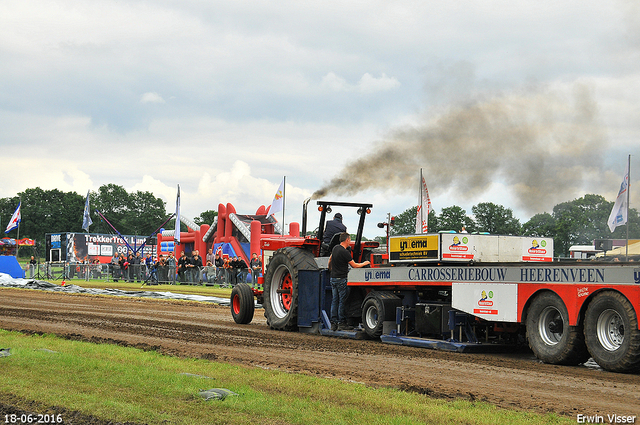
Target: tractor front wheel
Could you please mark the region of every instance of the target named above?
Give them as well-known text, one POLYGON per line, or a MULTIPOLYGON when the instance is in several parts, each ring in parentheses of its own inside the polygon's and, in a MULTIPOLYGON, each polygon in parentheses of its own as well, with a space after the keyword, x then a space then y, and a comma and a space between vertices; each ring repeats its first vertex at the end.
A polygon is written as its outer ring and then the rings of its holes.
POLYGON ((253 318, 255 309, 254 298, 253 292, 250 286, 245 283, 239 283, 232 289, 231 296, 231 311, 234 321, 239 324, 247 324, 251 322, 253 318))

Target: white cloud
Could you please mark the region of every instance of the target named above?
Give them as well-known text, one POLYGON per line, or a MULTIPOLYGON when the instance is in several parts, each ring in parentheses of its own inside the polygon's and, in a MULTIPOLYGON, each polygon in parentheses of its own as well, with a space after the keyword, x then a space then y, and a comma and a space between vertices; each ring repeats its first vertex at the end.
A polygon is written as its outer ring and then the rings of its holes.
POLYGON ((322 78, 321 86, 329 89, 336 92, 347 91, 351 89, 349 85, 344 78, 340 77, 333 72, 330 72, 322 78))
POLYGON ((333 72, 330 72, 322 78, 321 86, 335 92, 359 92, 365 94, 369 94, 377 92, 383 92, 392 90, 400 86, 400 82, 394 77, 389 77, 384 73, 382 73, 381 77, 377 78, 368 73, 365 73, 356 84, 349 84, 346 79, 339 76, 333 72))
POLYGON ((365 73, 362 77, 358 83, 358 87, 361 92, 366 93, 371 93, 384 91, 388 91, 400 86, 400 82, 396 78, 392 77, 389 77, 383 72, 380 78, 374 78, 370 73, 365 73))
POLYGON ((166 103, 165 101, 158 93, 154 92, 147 92, 142 95, 140 99, 140 103, 144 104, 149 103, 159 103, 161 104, 166 103))

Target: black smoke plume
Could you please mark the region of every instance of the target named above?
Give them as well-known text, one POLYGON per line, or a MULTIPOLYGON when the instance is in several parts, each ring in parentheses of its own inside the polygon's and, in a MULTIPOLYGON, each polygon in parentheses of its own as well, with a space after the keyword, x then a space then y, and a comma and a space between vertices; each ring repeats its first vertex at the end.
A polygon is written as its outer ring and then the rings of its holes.
POLYGON ((595 179, 601 178, 597 171, 602 168, 606 136, 598 123, 596 104, 586 86, 576 85, 570 95, 548 90, 498 96, 451 107, 424 117, 417 124, 392 129, 383 140, 376 143, 372 153, 352 161, 341 172, 313 194, 313 199, 329 195, 351 195, 365 190, 398 191, 417 191, 419 169, 423 168, 423 173, 432 196, 452 188, 460 199, 452 201, 452 205, 480 194, 495 181, 501 181, 515 195, 519 206, 532 213, 545 211, 557 203, 570 200, 595 179))

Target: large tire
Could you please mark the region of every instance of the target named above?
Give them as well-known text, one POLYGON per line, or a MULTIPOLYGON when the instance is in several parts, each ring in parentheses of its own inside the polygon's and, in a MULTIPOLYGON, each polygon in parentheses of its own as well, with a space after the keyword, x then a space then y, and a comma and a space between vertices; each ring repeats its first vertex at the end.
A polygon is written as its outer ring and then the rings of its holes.
POLYGON ((372 338, 377 339, 383 334, 383 321, 395 321, 396 313, 396 307, 401 306, 401 299, 394 294, 389 292, 372 291, 368 294, 363 303, 362 312, 362 322, 365 332, 372 338))
POLYGON ((562 299, 554 293, 546 292, 537 296, 533 301, 527 313, 526 330, 530 348, 539 359, 547 363, 565 365, 575 365, 583 363, 588 360, 589 356, 585 343, 581 326, 569 326, 568 311, 562 299))
POLYGON ((253 318, 255 309, 254 298, 253 292, 250 286, 245 283, 239 283, 232 289, 231 296, 231 311, 234 321, 238 324, 247 324, 251 322, 253 318))
POLYGON ((589 305, 585 315, 585 337, 587 346, 594 360, 604 369, 614 372, 631 372, 640 369, 640 332, 638 328, 638 321, 636 313, 631 303, 621 293, 610 291, 597 294, 589 305))
POLYGON ((297 273, 301 270, 319 270, 313 255, 310 251, 297 247, 288 247, 277 250, 270 260, 265 275, 263 289, 265 316, 268 324, 272 329, 283 330, 297 330, 298 290, 299 278, 297 273))

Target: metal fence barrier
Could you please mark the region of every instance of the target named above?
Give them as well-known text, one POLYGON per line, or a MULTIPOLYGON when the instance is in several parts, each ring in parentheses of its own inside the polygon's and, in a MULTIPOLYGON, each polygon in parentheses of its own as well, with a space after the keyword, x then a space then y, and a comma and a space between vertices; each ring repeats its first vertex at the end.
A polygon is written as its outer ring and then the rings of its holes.
POLYGON ((151 285, 158 284, 183 284, 231 287, 240 282, 258 285, 251 281, 258 278, 247 269, 227 269, 210 266, 188 268, 179 272, 176 267, 162 266, 148 266, 144 264, 129 265, 124 268, 119 265, 92 263, 66 262, 47 262, 36 265, 28 265, 25 271, 25 277, 31 279, 36 278, 46 280, 95 280, 135 282, 151 285))

